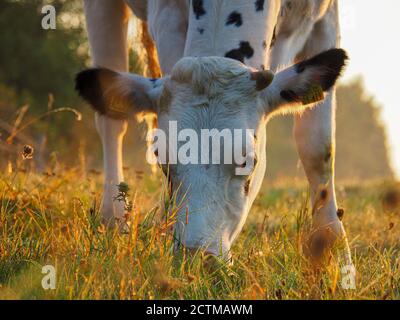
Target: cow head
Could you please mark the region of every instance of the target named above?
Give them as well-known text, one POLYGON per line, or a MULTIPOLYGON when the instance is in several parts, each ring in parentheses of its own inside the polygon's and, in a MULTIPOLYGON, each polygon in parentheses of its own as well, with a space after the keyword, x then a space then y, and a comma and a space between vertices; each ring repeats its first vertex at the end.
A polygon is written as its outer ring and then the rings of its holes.
POLYGON ((339 77, 347 59, 346 53, 340 49, 332 49, 279 72, 274 76, 270 71, 256 71, 235 60, 219 57, 187 57, 180 60, 174 68, 171 75, 160 79, 150 79, 135 75, 120 73, 100 68, 83 71, 77 76, 76 87, 81 96, 86 100, 100 113, 115 118, 126 118, 138 112, 152 112, 157 114, 159 127, 156 136, 153 149, 164 172, 169 178, 173 189, 185 201, 176 226, 177 241, 190 248, 202 248, 213 254, 227 254, 235 238, 241 229, 262 182, 266 166, 265 143, 265 124, 270 117, 278 113, 300 112, 315 105, 331 88, 339 77))

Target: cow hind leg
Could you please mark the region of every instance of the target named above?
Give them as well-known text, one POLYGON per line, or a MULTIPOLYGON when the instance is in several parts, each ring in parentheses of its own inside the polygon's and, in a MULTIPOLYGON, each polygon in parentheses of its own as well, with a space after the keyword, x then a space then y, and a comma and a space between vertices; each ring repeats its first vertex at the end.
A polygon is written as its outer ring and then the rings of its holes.
MULTIPOLYGON (((110 0, 85 0, 85 13, 93 64, 96 66, 104 67, 118 71, 128 71, 127 39, 127 30, 130 12, 124 1, 120 0, 108 1, 110 0)), ((127 129, 127 122, 108 118, 96 113, 95 118, 96 127, 101 139, 103 150, 104 172, 104 190, 101 208, 101 212, 106 224, 114 225, 115 219, 122 219, 124 215, 124 204, 114 200, 118 193, 117 185, 124 180, 123 173, 122 148, 123 139, 127 129)))
MULTIPOLYGON (((351 265, 351 257, 342 221, 342 211, 338 211, 335 192, 334 162, 335 158, 335 113, 336 109, 335 90, 333 90, 321 105, 309 110, 296 117, 294 131, 298 152, 310 185, 313 208, 313 232, 310 238, 309 247, 313 256, 320 257, 327 248, 341 240, 344 248, 344 260, 347 264, 351 265)), ((339 45, 339 33, 337 4, 333 3, 323 19, 315 25, 309 39, 306 43, 303 51, 299 56, 312 56, 321 52, 339 45)))
MULTIPOLYGON (((305 112, 296 118, 294 132, 299 155, 309 182, 310 183, 313 220, 313 230, 308 243, 308 246, 312 255, 317 258, 321 257, 327 247, 331 247, 337 239, 345 239, 345 233, 337 205, 335 192, 334 169, 335 147, 335 124, 334 120, 335 104, 334 91, 326 99, 324 103, 313 109, 305 112)), ((346 260, 350 259, 346 249, 346 260)))

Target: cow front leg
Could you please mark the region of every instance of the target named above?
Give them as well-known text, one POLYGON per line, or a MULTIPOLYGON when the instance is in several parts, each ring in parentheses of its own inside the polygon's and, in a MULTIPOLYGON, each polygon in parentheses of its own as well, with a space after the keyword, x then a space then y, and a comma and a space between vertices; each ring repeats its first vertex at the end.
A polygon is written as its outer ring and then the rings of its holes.
MULTIPOLYGON (((94 66, 98 66, 124 72, 128 71, 127 31, 129 22, 130 12, 124 0, 85 0, 84 5, 87 28, 89 39, 92 58, 94 66)), ((121 219, 124 215, 124 203, 114 200, 118 193, 117 185, 123 181, 122 149, 123 139, 127 129, 127 122, 112 119, 96 114, 95 119, 96 127, 101 139, 103 148, 104 174, 104 191, 101 210, 104 219, 107 224, 114 225, 115 219, 121 219)))
POLYGON ((308 245, 312 255, 316 258, 320 258, 327 247, 332 247, 336 240, 341 239, 345 242, 345 258, 346 262, 351 262, 345 233, 337 205, 335 191, 334 163, 335 155, 335 93, 331 92, 327 97, 323 104, 311 109, 296 117, 294 131, 298 152, 310 185, 311 193, 311 199, 313 206, 313 228, 308 245))
POLYGON ((122 153, 123 139, 127 129, 127 122, 125 121, 111 119, 96 113, 95 116, 95 121, 97 130, 101 138, 103 150, 104 174, 104 189, 101 210, 105 224, 114 225, 115 219, 122 220, 125 214, 124 203, 120 201, 115 200, 118 194, 118 184, 124 180, 123 171, 123 162, 122 153))

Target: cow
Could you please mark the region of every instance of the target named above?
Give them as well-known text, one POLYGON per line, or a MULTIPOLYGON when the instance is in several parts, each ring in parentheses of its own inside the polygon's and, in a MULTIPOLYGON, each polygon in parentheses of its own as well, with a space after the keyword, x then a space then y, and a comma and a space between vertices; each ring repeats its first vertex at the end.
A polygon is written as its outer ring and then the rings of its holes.
POLYGON ((126 120, 130 115, 146 112, 157 114, 159 128, 168 134, 169 124, 174 120, 180 129, 190 128, 198 133, 203 129, 251 130, 254 134, 246 140, 245 163, 219 164, 185 164, 161 165, 178 197, 186 200, 176 224, 177 242, 190 249, 201 249, 214 255, 229 256, 231 245, 241 230, 262 183, 266 168, 266 124, 274 114, 293 112, 296 118, 294 132, 299 155, 310 185, 312 203, 316 203, 321 194, 324 200, 316 209, 313 215, 314 231, 311 244, 315 256, 319 256, 337 240, 346 238, 335 196, 334 179, 335 84, 346 63, 347 55, 339 47, 338 1, 334 0, 142 0, 85 0, 85 13, 94 68, 81 72, 76 78, 76 87, 81 96, 96 109, 95 122, 103 144, 105 177, 102 212, 106 222, 124 215, 123 205, 113 200, 118 192, 116 186, 123 180, 122 165, 122 142, 127 126, 126 120), (127 28, 130 8, 140 18, 148 21, 150 32, 155 42, 163 75, 160 79, 151 79, 127 73, 127 28), (248 162, 252 164, 248 175, 235 175, 235 169, 247 166, 248 162))

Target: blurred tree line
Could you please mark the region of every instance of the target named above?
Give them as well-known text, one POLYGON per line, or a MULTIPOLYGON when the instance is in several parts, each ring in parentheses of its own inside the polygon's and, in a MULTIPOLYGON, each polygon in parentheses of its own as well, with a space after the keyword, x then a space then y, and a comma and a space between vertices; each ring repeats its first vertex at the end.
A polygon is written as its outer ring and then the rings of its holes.
MULTIPOLYGON (((101 150, 98 137, 94 127, 93 112, 83 104, 74 89, 74 78, 77 72, 90 66, 89 47, 86 34, 82 0, 0 0, 0 156, 0 162, 6 162, 10 159, 18 159, 23 144, 29 143, 34 146, 36 164, 42 171, 49 161, 58 160, 72 166, 82 159, 82 152, 87 153, 88 166, 97 166, 101 161, 101 150), (41 11, 44 5, 49 4, 55 6, 57 22, 55 30, 44 30, 41 25, 44 15, 41 11), (73 114, 69 112, 52 113, 36 122, 36 119, 47 112, 62 107, 73 107, 83 114, 83 121, 78 122, 73 114), (35 122, 15 136, 11 144, 5 143, 14 128, 20 128, 31 121, 35 122)), ((141 74, 142 70, 137 55, 131 49, 130 56, 132 70, 141 74)))
MULTIPOLYGON (((51 2, 42 0, 1 0, 0 5, 0 66, 0 119, 12 125, 21 113, 21 107, 28 106, 29 108, 23 118, 22 123, 30 121, 51 109, 63 106, 74 106, 78 101, 73 86, 74 74, 85 66, 89 58, 82 14, 81 1, 75 0, 56 0, 51 2), (57 14, 57 30, 44 30, 41 23, 44 16, 41 12, 42 7, 50 3, 55 7, 57 14)), ((48 150, 65 149, 70 146, 71 138, 75 135, 70 132, 76 121, 74 115, 61 113, 52 115, 36 122, 22 133, 31 136, 36 150, 46 148, 48 150)), ((3 141, 8 136, 3 125, 3 141)), ((10 146, 12 151, 18 150, 10 146)))
MULTIPOLYGON (((94 128, 93 113, 77 96, 74 90, 74 77, 77 72, 90 65, 81 0, 0 0, 0 156, 0 164, 3 168, 7 161, 20 157, 21 146, 26 143, 33 144, 37 153, 38 165, 41 170, 54 159, 71 166, 79 164, 89 168, 101 168, 101 145, 94 128), (36 119, 48 111, 60 107, 72 107, 83 113, 83 120, 78 122, 73 114, 67 112, 50 114, 23 130, 10 144, 6 142, 12 131, 36 119), (41 26, 42 15, 41 8, 48 3, 54 5, 57 13, 57 30, 43 30, 41 26)), ((389 160, 385 129, 380 119, 380 106, 366 94, 362 81, 359 77, 351 83, 339 86, 337 97, 338 102, 337 123, 337 156, 336 167, 338 179, 357 179, 392 178, 393 174, 389 160)), ((303 176, 298 160, 292 135, 292 117, 273 118, 268 127, 267 176, 272 179, 303 176)), ((126 165, 143 170, 145 146, 144 139, 145 134, 143 126, 131 126, 127 136, 125 149, 126 165)), ((140 46, 135 46, 134 50, 130 50, 131 72, 142 73, 144 69, 140 57, 140 46)))

